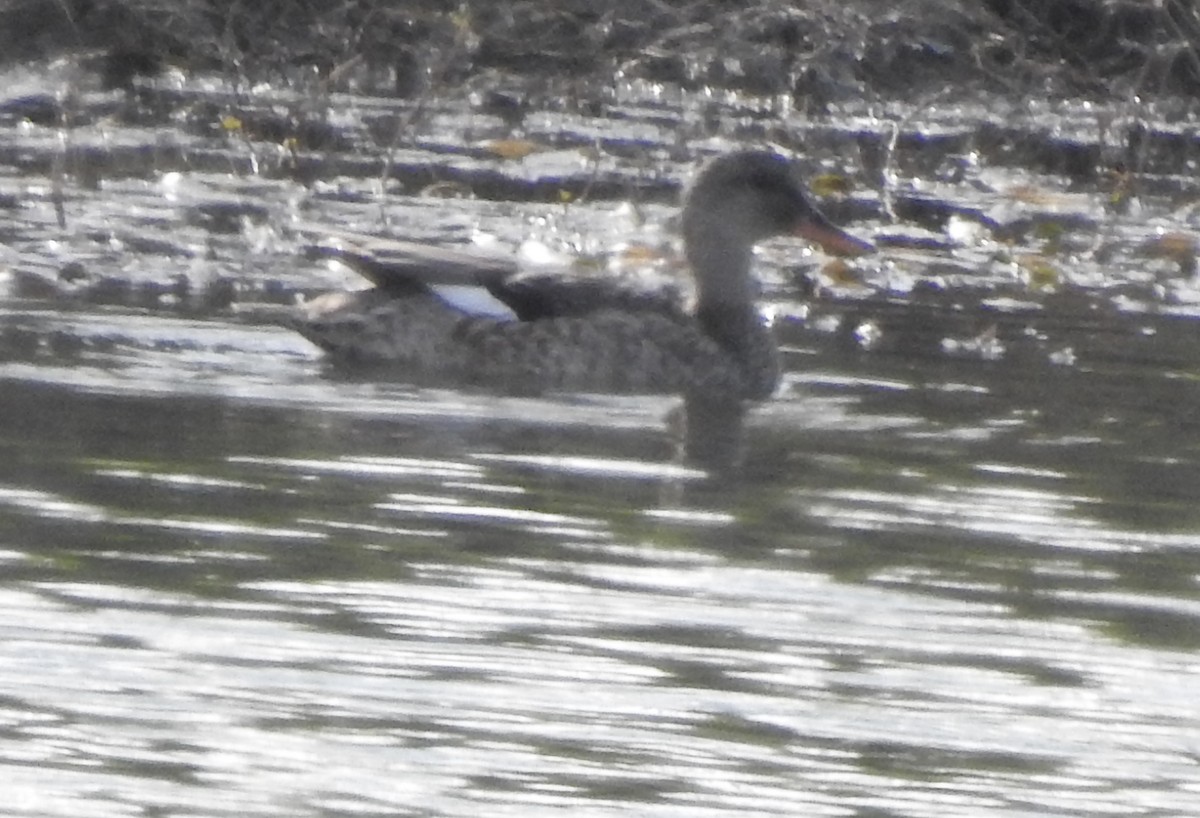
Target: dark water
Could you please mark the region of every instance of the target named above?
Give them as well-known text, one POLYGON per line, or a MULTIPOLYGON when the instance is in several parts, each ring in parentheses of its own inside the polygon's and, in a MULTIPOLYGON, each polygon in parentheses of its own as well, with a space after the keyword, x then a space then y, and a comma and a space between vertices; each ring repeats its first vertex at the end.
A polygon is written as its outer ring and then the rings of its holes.
MULTIPOLYGON (((863 234, 901 233, 901 244, 847 277, 804 256, 802 275, 818 278, 818 297, 804 299, 790 267, 796 247, 772 247, 764 256, 788 374, 779 395, 740 420, 683 414, 675 400, 560 396, 523 400, 363 379, 331 371, 304 341, 268 321, 276 304, 331 282, 279 228, 297 199, 340 222, 375 218, 370 179, 332 176, 327 189, 236 169, 121 176, 94 193, 71 187, 68 230, 57 228, 46 174, 17 160, 54 136, 11 119, 3 189, 15 199, 4 227, 11 286, 0 307, 0 755, 8 816, 244 816, 468 815, 1193 816, 1200 801, 1200 450, 1194 285, 1172 258, 1140 253, 1157 228, 1188 230, 1188 218, 1165 199, 1067 231, 1075 249, 1045 253, 1037 236, 1003 245, 986 235, 953 248, 919 249, 912 223, 851 225, 863 234), (194 295, 231 277, 237 303, 208 308, 194 295), (695 455, 703 422, 729 432, 708 461, 695 455), (183 296, 148 286, 177 274, 192 282, 183 296), (1126 234, 1106 257, 1084 241, 1126 234), (133 281, 102 299, 104 276, 133 281), (82 283, 63 280, 69 261, 84 266, 82 283), (55 293, 30 292, 30 277, 50 282, 55 293), (1013 261, 1024 251, 1043 253, 1038 265, 1013 261)), ((477 228, 510 238, 606 236, 633 218, 622 207, 440 200, 396 194, 387 211, 415 237, 467 238, 477 228)), ((592 123, 633 140, 654 121, 592 123)), ((980 188, 964 182, 944 199, 966 207, 980 188)), ((113 137, 99 124, 72 139, 113 137)))

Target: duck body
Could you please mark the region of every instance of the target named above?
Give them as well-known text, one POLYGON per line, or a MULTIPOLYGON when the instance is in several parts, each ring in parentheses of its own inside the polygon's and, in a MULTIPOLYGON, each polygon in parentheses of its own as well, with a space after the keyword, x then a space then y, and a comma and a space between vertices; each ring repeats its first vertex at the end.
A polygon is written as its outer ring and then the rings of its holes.
POLYGON ((327 294, 307 303, 294 328, 337 360, 360 365, 384 365, 440 382, 479 385, 522 394, 558 391, 645 394, 679 393, 721 400, 762 400, 775 390, 780 372, 778 349, 755 304, 756 289, 749 273, 754 242, 772 235, 797 231, 842 254, 866 252, 871 247, 830 225, 809 202, 786 160, 769 152, 747 151, 722 156, 707 167, 690 191, 683 213, 684 246, 696 280, 696 309, 690 312, 668 292, 631 292, 599 279, 519 275, 516 262, 403 242, 342 234, 343 246, 321 251, 351 263, 376 285, 367 291, 327 294), (461 303, 464 287, 484 294, 487 308, 461 303))
POLYGON ((601 307, 585 313, 524 321, 464 315, 434 295, 422 294, 397 298, 378 288, 340 297, 332 310, 320 304, 320 315, 299 322, 299 331, 338 360, 352 365, 385 365, 423 375, 425 380, 497 387, 508 392, 525 394, 558 391, 646 394, 687 392, 755 399, 765 398, 774 389, 779 377, 778 353, 774 341, 756 313, 743 316, 745 327, 739 350, 728 349, 706 333, 693 318, 659 310, 601 307))

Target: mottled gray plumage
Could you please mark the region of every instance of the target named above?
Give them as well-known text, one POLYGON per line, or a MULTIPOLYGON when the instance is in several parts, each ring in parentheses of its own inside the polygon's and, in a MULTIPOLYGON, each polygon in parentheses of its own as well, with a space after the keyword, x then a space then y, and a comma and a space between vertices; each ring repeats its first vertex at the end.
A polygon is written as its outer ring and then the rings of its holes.
POLYGON ((754 243, 771 235, 797 232, 841 253, 864 253, 871 247, 831 226, 811 205, 785 159, 770 153, 747 150, 717 159, 700 175, 685 201, 683 228, 687 256, 696 278, 696 311, 692 315, 660 294, 632 294, 592 279, 577 285, 520 278, 512 261, 480 258, 457 251, 340 234, 353 247, 324 251, 354 263, 377 287, 363 292, 330 294, 308 303, 295 328, 338 359, 368 364, 391 364, 427 378, 491 386, 508 392, 581 391, 627 393, 683 393, 716 399, 762 399, 772 394, 779 377, 778 351, 756 308, 750 270, 754 243), (429 290, 430 285, 470 284, 485 288, 513 313, 508 319, 466 315, 429 290))

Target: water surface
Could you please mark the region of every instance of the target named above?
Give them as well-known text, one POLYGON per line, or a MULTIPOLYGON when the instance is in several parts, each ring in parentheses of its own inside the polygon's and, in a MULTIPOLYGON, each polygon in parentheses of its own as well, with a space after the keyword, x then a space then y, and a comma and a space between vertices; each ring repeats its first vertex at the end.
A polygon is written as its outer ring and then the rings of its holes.
MULTIPOLYGON (((68 133, 72 145, 109 140, 96 188, 68 184, 66 230, 57 225, 50 165, 57 133, 8 117, 0 186, 11 202, 3 230, 10 276, 0 313, 0 759, 11 816, 245 816, 473 815, 1192 816, 1199 796, 1200 534, 1195 288, 1179 257, 1147 245, 1158 227, 1186 232, 1189 216, 1147 192, 1139 214, 1107 211, 1100 187, 1079 190, 1041 170, 965 164, 967 177, 918 173, 929 146, 897 159, 910 218, 889 222, 877 192, 842 202, 852 230, 885 239, 880 257, 847 272, 785 244, 764 252, 768 297, 789 370, 778 396, 740 418, 711 418, 668 398, 504 397, 338 373, 275 320, 297 296, 343 282, 309 258, 285 226, 297 215, 358 227, 386 222, 407 237, 466 242, 478 233, 594 252, 616 234, 663 239, 675 165, 655 153, 691 103, 643 99, 622 118, 593 119, 550 111, 526 123, 534 136, 565 132, 566 149, 523 164, 461 149, 488 121, 453 109, 428 123, 429 140, 396 153, 398 165, 474 189, 475 198, 450 200, 405 182, 380 197, 374 164, 350 152, 330 155, 317 182, 259 165, 270 147, 238 135, 198 136, 181 127, 152 135, 98 121, 68 133), (599 141, 608 196, 566 207, 552 196, 592 173, 572 145, 599 141), (1011 193, 1022 178, 1055 196, 1011 193), (640 190, 639 210, 620 202, 640 190)), ((370 121, 384 105, 343 98, 338 104, 370 121)), ((966 162, 970 145, 952 141, 943 151, 966 162)), ((827 132, 806 130, 817 157, 827 132)))

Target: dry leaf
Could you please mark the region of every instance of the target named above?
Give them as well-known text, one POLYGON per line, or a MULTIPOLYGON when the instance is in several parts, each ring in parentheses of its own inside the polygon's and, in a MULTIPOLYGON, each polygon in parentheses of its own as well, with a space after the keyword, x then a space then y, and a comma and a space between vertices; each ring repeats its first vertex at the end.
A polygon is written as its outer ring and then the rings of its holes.
POLYGON ((498 139, 484 142, 481 146, 485 151, 500 159, 509 160, 518 160, 545 149, 543 145, 524 139, 498 139))
POLYGON ((831 173, 826 173, 815 176, 811 179, 809 184, 810 188, 815 195, 822 197, 837 195, 847 195, 851 189, 851 184, 845 176, 831 173))

